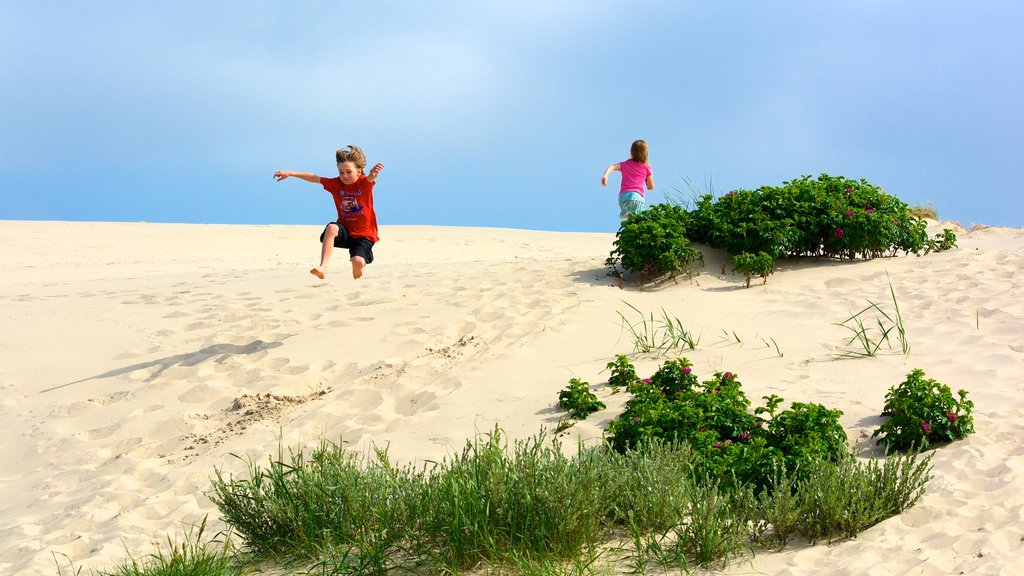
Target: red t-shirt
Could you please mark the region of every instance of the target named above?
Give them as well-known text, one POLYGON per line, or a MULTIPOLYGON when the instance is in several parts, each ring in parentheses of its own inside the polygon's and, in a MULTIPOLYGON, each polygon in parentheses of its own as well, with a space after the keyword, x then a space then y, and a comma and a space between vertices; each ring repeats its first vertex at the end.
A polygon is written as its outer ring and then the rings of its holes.
POLYGON ((340 177, 330 178, 320 178, 321 185, 332 195, 338 214, 338 222, 346 227, 352 237, 359 237, 366 238, 375 243, 379 241, 377 223, 373 205, 373 190, 375 183, 368 180, 365 175, 361 175, 357 181, 351 185, 346 185, 341 182, 340 177))

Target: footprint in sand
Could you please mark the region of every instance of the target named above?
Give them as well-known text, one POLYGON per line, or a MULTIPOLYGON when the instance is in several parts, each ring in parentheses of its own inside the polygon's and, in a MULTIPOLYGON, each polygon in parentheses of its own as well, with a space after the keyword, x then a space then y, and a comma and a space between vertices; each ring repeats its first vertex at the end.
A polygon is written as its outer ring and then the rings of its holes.
POLYGON ((87 402, 97 405, 105 405, 111 403, 117 402, 126 398, 131 394, 129 391, 118 391, 96 398, 87 400, 87 402))
POLYGON ((121 424, 119 423, 93 429, 88 431, 75 434, 78 437, 86 439, 84 440, 92 441, 109 437, 121 428, 121 424))
POLYGON ((395 400, 395 413, 400 416, 411 416, 420 413, 434 411, 438 409, 436 401, 437 395, 429 391, 421 391, 403 396, 395 400))

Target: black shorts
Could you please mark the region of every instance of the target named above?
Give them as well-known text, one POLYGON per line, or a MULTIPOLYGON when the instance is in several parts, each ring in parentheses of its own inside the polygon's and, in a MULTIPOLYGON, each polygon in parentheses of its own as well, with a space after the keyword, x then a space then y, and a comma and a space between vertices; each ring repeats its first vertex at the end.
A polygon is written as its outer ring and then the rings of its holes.
MULTIPOLYGON (((372 248, 375 243, 364 237, 352 237, 347 229, 344 225, 337 222, 333 222, 327 225, 334 224, 339 227, 339 233, 335 238, 333 244, 334 248, 347 248, 351 257, 359 256, 363 258, 367 264, 371 263, 373 260, 372 248)), ((326 233, 326 225, 324 230, 319 237, 322 244, 326 233)))

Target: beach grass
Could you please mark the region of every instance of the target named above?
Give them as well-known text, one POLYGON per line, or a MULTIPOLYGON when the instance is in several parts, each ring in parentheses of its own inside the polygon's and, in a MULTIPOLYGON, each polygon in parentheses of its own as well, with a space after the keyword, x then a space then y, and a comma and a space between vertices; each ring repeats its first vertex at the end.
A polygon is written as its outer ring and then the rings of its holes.
POLYGON ((908 212, 913 216, 934 220, 938 220, 938 215, 937 208, 930 202, 926 205, 913 205, 908 208, 908 212))
POLYGON ((636 315, 638 319, 634 321, 629 318, 622 312, 618 312, 621 322, 621 327, 624 332, 628 332, 633 345, 634 353, 648 353, 656 350, 661 354, 666 354, 674 350, 683 351, 684 347, 692 351, 699 345, 701 337, 685 327, 680 319, 672 316, 662 307, 660 318, 656 318, 653 312, 645 315, 642 311, 627 302, 623 301, 636 315))
POLYGON ((891 348, 890 334, 895 330, 897 338, 904 356, 909 356, 910 346, 904 321, 894 289, 890 280, 889 287, 892 303, 892 312, 888 312, 879 304, 869 300, 868 306, 842 322, 834 324, 850 331, 851 335, 846 341, 846 348, 840 356, 847 357, 875 357, 884 344, 891 348), (873 318, 868 318, 868 312, 875 312, 873 318))
MULTIPOLYGON (((130 554, 125 562, 113 569, 94 572, 100 576, 241 576, 251 572, 246 561, 248 556, 235 550, 229 537, 223 534, 216 534, 211 537, 207 533, 207 520, 205 517, 199 524, 191 525, 186 529, 183 538, 179 541, 168 536, 166 548, 160 547, 156 552, 140 557, 136 557, 130 554)), ((66 568, 58 562, 58 576, 80 576, 82 571, 81 567, 76 567, 65 557, 66 568)))
POLYGON ((810 542, 851 537, 870 526, 913 505, 922 494, 930 474, 930 458, 911 454, 864 462, 851 456, 838 463, 818 462, 811 470, 777 471, 772 487, 762 490, 701 475, 692 464, 688 445, 654 440, 624 453, 603 444, 595 447, 578 446, 575 457, 566 456, 558 440, 543 433, 512 443, 498 427, 468 442, 461 453, 437 462, 395 467, 382 449, 362 457, 343 448, 341 443, 323 442, 306 456, 300 450, 282 451, 264 467, 250 462, 247 477, 237 478, 216 472, 210 497, 251 556, 307 566, 317 574, 464 573, 487 567, 489 572, 520 574, 598 573, 609 564, 679 568, 719 566, 755 551, 780 548, 798 537, 810 542))

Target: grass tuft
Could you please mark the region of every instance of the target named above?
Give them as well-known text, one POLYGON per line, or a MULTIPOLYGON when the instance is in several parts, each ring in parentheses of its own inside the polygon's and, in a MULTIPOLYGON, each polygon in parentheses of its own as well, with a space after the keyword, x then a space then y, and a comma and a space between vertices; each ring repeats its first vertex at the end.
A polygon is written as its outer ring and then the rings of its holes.
POLYGON ((381 574, 416 572, 457 574, 481 570, 519 574, 593 574, 605 569, 618 558, 640 573, 655 568, 683 569, 722 566, 758 547, 780 548, 797 535, 812 540, 845 538, 917 502, 929 477, 929 460, 914 455, 892 457, 886 462, 858 463, 852 456, 838 463, 815 460, 811 470, 793 471, 777 470, 769 487, 760 491, 736 481, 726 482, 696 470, 688 444, 653 440, 621 453, 604 444, 590 449, 579 444, 575 458, 566 457, 557 439, 543 434, 510 443, 499 428, 468 442, 460 454, 417 469, 391 466, 383 450, 364 461, 326 441, 308 457, 290 450, 288 462, 272 459, 268 467, 251 467, 249 479, 215 477, 212 499, 254 554, 303 561, 319 574, 381 574), (615 544, 617 533, 630 545, 615 544))
POLYGON ((637 314, 638 319, 634 321, 629 318, 622 312, 618 312, 623 330, 628 332, 633 344, 634 352, 643 353, 649 353, 656 350, 663 354, 676 350, 681 353, 684 347, 692 351, 699 345, 701 337, 699 333, 696 337, 691 331, 684 327, 680 319, 669 315, 663 307, 660 318, 656 318, 653 312, 646 315, 637 308, 627 302, 622 301, 637 314))
POLYGON ((868 300, 869 305, 842 322, 833 323, 850 331, 851 335, 845 342, 846 348, 841 355, 845 357, 875 357, 884 343, 891 350, 890 335, 894 330, 904 356, 909 356, 910 344, 907 338, 905 326, 893 286, 890 280, 889 285, 892 302, 892 310, 890 314, 882 305, 868 300), (874 311, 874 317, 870 319, 868 313, 874 311))

